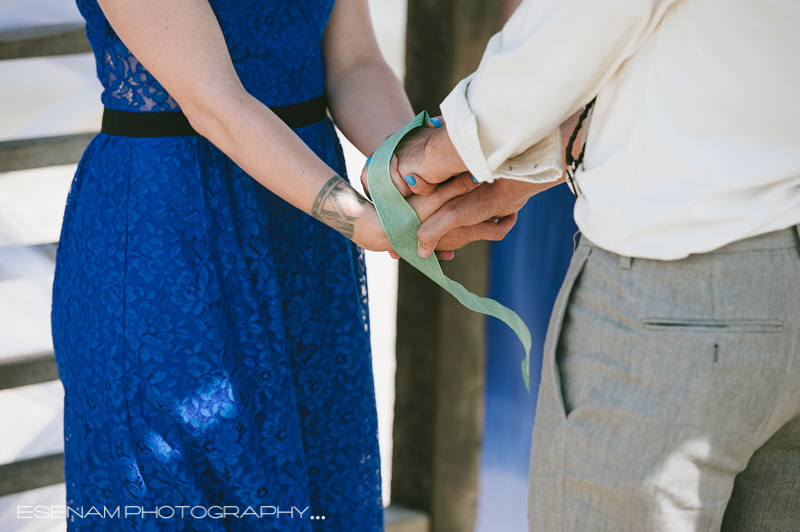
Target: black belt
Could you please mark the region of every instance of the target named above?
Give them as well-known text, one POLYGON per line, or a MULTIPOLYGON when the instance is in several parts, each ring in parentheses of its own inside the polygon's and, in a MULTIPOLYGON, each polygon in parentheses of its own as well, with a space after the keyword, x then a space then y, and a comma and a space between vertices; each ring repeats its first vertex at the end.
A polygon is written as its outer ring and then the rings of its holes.
MULTIPOLYGON (((191 125, 182 111, 154 112, 136 112, 112 110, 105 108, 103 114, 101 132, 111 135, 134 137, 192 136, 198 134, 191 125)), ((326 115, 326 99, 324 94, 314 99, 289 105, 269 108, 290 128, 294 129, 314 124, 324 119, 326 115)))

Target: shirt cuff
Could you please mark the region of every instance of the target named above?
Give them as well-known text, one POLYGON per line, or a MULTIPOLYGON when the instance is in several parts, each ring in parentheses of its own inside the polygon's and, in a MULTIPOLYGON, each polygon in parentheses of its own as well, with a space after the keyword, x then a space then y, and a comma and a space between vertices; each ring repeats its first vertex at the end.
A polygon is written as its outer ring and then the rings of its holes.
POLYGON ((562 142, 558 127, 554 132, 515 156, 506 160, 497 168, 493 168, 489 165, 480 143, 477 118, 470 108, 467 98, 467 89, 474 73, 460 82, 447 97, 440 106, 449 137, 459 155, 474 177, 481 182, 492 182, 499 177, 537 183, 553 182, 560 178, 564 170, 562 158, 562 142))

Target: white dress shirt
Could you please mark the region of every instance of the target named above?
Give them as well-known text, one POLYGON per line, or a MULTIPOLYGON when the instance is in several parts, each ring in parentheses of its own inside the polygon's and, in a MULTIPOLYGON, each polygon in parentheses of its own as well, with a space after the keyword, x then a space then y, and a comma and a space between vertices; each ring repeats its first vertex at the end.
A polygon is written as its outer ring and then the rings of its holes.
POLYGON ((575 176, 582 193, 575 205, 575 219, 583 234, 598 246, 624 256, 671 260, 710 251, 738 240, 800 224, 800 0, 525 0, 503 29, 491 39, 478 70, 460 83, 441 105, 449 136, 469 169, 482 182, 500 177, 534 181, 555 181, 561 172, 559 124, 598 95, 586 141, 584 169, 575 176))

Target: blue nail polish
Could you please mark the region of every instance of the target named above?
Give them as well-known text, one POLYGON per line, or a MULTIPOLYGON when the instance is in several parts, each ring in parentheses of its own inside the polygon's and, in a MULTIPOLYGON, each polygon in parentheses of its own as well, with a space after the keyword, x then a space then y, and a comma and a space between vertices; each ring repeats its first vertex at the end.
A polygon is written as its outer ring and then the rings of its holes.
POLYGON ((441 120, 437 118, 432 118, 430 119, 433 124, 435 128, 440 128, 442 125, 441 120))
POLYGON ((478 184, 479 182, 475 177, 474 175, 470 174, 472 179, 474 183, 478 184))
POLYGON ((368 157, 366 160, 366 166, 368 167, 370 163, 371 159, 371 157, 368 157))
POLYGON ((411 175, 408 175, 404 176, 404 178, 405 182, 406 181, 409 186, 413 186, 416 185, 416 181, 414 177, 411 175))

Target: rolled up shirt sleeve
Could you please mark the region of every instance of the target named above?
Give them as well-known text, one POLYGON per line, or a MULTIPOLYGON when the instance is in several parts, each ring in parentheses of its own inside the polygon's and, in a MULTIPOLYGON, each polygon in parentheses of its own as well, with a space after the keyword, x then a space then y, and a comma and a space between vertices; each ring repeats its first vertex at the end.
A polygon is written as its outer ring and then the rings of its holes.
POLYGON ((490 182, 499 177, 536 182, 556 181, 563 173, 561 137, 558 126, 595 96, 623 62, 638 50, 657 26, 667 8, 678 0, 525 0, 503 29, 490 40, 477 71, 460 82, 440 105, 450 139, 469 170, 478 180, 490 182))

